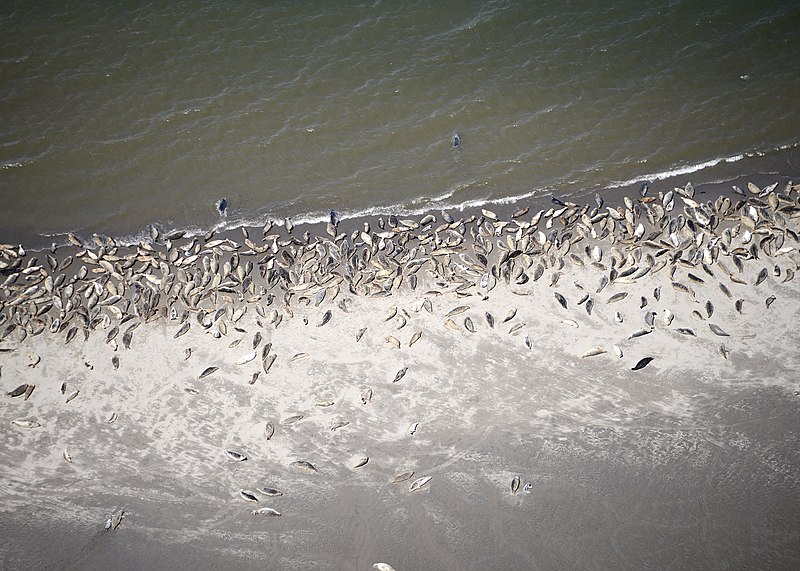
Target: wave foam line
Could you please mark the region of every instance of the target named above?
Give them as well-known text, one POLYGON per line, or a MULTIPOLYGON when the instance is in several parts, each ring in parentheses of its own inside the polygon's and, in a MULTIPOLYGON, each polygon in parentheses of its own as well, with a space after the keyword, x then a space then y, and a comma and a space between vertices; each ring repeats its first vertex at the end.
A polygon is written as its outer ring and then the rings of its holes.
POLYGON ((748 156, 754 156, 756 155, 738 154, 727 157, 717 158, 693 165, 689 165, 655 173, 645 174, 639 177, 625 181, 615 181, 609 184, 606 188, 617 188, 632 185, 646 181, 651 181, 664 180, 670 178, 703 170, 717 165, 724 162, 729 163, 736 162, 748 156))
POLYGON ((646 181, 652 181, 663 180, 674 177, 692 173, 709 168, 713 167, 721 163, 732 163, 737 162, 745 158, 762 157, 772 152, 779 152, 790 149, 800 147, 800 142, 792 142, 767 151, 755 150, 725 157, 714 158, 704 162, 675 168, 668 170, 655 173, 645 174, 639 177, 625 181, 615 181, 609 184, 606 188, 615 188, 637 184, 646 181))

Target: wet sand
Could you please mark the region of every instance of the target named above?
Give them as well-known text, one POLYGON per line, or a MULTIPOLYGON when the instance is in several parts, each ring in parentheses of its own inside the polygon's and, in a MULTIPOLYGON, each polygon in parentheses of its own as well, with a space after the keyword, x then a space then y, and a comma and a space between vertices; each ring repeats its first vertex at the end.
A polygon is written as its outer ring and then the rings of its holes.
MULTIPOLYGON (((190 307, 188 332, 176 338, 182 313, 100 321, 65 343, 68 326, 50 333, 56 307, 43 316, 47 327, 38 335, 20 333, 31 321, 6 331, 16 315, 31 315, 31 303, 10 304, 14 287, 5 287, 0 362, 0 526, 4 531, 0 560, 3 568, 171 568, 368 569, 381 560, 397 569, 790 568, 800 565, 800 437, 800 362, 796 355, 800 298, 796 279, 786 279, 797 267, 797 190, 783 204, 784 252, 766 245, 738 269, 724 253, 705 270, 682 256, 637 278, 618 274, 645 261, 613 262, 618 276, 598 292, 601 277, 610 275, 612 251, 654 253, 658 250, 621 233, 598 241, 604 257, 593 265, 588 238, 569 249, 532 254, 527 281, 496 279, 466 287, 445 270, 468 265, 458 253, 476 257, 474 247, 431 256, 412 290, 406 265, 403 282, 384 297, 351 292, 345 279, 316 306, 312 288, 298 290, 286 305, 282 286, 260 292, 215 293, 199 305, 226 309, 202 325, 190 307), (5 395, 23 383, 37 385, 28 399, 5 395), (106 518, 120 509, 125 513, 117 530, 104 532, 106 518), (273 507, 281 517, 253 516, 252 510, 273 507), (261 353, 268 342, 274 361, 266 368, 261 353), (314 464, 316 473, 291 465, 299 459, 314 464), (271 498, 256 490, 265 485, 283 493, 271 498), (136 322, 128 349, 122 342, 125 330, 136 322), (27 429, 11 421, 32 420, 41 426, 27 429), (410 484, 423 476, 431 479, 414 492, 410 484), (227 450, 247 455, 246 461, 233 462, 227 450), (258 503, 243 500, 241 489, 255 493, 258 503), (415 474, 399 484, 392 480, 407 470, 415 474), (652 329, 643 320, 648 311, 656 311, 652 329), (267 421, 276 427, 272 438, 264 437, 267 421), (219 368, 200 380, 201 373, 211 365, 219 368), (534 281, 537 264, 548 266, 534 281), (653 361, 632 371, 647 356, 653 361)), ((501 268, 504 251, 495 244, 488 264, 501 268)), ((742 224, 743 208, 718 229, 742 224)), ((663 245, 659 261, 682 249, 663 245)), ((757 228, 778 228, 777 222, 762 219, 757 228)), ((490 239, 508 242, 509 231, 490 239)), ((740 233, 728 251, 742 246, 740 233)), ((510 257, 522 266, 525 253, 510 257)), ((263 260, 269 253, 241 259, 263 260)))

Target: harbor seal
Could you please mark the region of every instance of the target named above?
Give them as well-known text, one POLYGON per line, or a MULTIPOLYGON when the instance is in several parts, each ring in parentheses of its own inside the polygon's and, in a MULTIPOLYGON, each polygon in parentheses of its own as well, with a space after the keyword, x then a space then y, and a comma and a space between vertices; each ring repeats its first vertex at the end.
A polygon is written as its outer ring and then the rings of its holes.
POLYGON ((222 198, 216 203, 216 207, 220 217, 227 217, 228 202, 226 198, 222 198))

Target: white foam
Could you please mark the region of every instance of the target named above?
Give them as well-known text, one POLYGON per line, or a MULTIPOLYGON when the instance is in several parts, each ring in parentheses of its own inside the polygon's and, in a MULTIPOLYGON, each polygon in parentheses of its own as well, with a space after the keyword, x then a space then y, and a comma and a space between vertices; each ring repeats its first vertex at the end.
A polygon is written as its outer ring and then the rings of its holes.
POLYGON ((775 148, 768 151, 756 150, 733 155, 725 157, 720 157, 699 163, 674 168, 669 170, 653 173, 641 175, 636 178, 625 181, 616 181, 609 184, 606 188, 615 188, 637 184, 643 181, 648 181, 663 180, 674 177, 689 174, 713 167, 722 163, 732 163, 737 162, 745 158, 762 157, 772 152, 778 152, 794 148, 800 147, 800 142, 793 142, 775 148))
POLYGON ((736 162, 748 156, 747 154, 738 154, 732 156, 712 159, 701 163, 679 167, 665 171, 655 173, 645 174, 633 179, 625 181, 615 181, 609 184, 606 188, 615 188, 632 185, 645 181, 665 180, 666 179, 691 173, 715 166, 723 162, 730 163, 736 162))

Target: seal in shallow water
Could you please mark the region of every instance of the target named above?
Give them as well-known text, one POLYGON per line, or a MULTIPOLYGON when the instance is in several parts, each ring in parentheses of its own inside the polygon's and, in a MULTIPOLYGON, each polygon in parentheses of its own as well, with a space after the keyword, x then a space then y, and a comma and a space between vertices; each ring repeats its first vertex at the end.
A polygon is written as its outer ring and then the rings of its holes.
POLYGON ((226 198, 222 198, 216 203, 216 207, 220 216, 223 217, 227 217, 228 202, 226 198))

